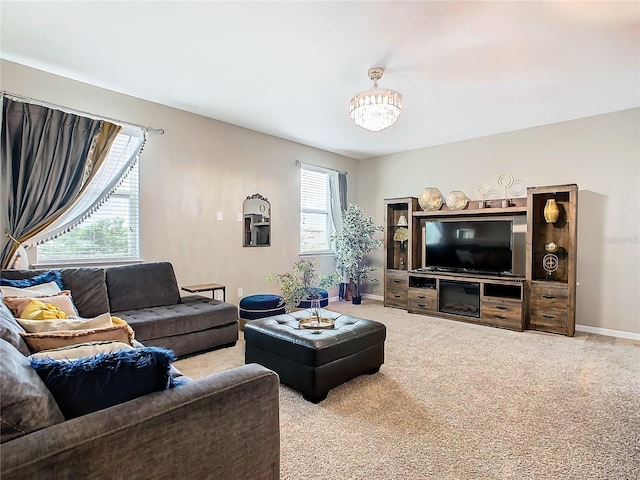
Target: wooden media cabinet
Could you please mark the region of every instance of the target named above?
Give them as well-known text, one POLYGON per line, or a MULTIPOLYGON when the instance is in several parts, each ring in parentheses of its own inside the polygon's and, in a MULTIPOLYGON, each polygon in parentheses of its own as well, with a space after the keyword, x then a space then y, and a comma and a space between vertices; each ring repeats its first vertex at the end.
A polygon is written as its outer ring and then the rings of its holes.
POLYGON ((502 200, 471 201, 464 210, 450 210, 445 206, 435 211, 422 211, 415 197, 385 199, 386 214, 384 264, 384 306, 404 309, 411 313, 434 316, 520 331, 527 329, 539 330, 573 336, 575 332, 576 251, 577 237, 577 185, 563 185, 527 188, 527 197, 510 199, 506 207, 502 200), (515 274, 485 274, 435 270, 423 266, 425 222, 440 218, 478 220, 496 218, 512 219, 514 223, 513 262, 519 264, 515 274), (556 220, 550 221, 544 212, 551 199, 559 209, 556 220), (516 224, 518 240, 516 248, 516 224), (397 240, 406 237, 406 241, 397 240))

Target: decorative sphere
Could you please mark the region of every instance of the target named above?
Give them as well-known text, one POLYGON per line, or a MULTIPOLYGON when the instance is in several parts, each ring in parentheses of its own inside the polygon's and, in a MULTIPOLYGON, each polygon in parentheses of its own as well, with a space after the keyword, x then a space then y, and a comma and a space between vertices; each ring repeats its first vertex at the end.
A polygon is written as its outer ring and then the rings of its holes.
POLYGON ((418 202, 421 208, 425 211, 432 211, 439 210, 443 203, 443 196, 439 189, 433 187, 429 187, 424 189, 419 198, 418 202))
POLYGON ((461 210, 465 208, 468 204, 468 199, 465 193, 461 191, 453 191, 449 193, 446 202, 447 205, 450 210, 461 210))

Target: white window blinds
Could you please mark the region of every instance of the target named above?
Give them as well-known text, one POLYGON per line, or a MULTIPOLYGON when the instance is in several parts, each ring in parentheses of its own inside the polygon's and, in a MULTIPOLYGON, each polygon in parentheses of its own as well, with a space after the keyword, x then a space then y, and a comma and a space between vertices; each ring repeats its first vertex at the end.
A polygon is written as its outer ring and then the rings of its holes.
POLYGON ((329 172, 325 170, 302 167, 300 171, 300 253, 304 254, 315 253, 327 253, 332 251, 331 243, 332 229, 332 223, 330 209, 329 172))

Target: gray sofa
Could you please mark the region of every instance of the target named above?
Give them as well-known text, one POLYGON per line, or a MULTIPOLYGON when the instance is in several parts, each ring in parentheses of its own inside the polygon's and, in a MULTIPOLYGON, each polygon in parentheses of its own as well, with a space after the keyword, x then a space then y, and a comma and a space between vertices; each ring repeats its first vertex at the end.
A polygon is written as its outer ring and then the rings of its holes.
MULTIPOLYGON (((54 398, 28 361, 29 349, 20 335, 22 329, 0 299, 0 376, 2 444, 0 448, 0 478, 5 479, 202 479, 278 479, 280 454, 279 423, 279 378, 274 372, 254 363, 196 380, 186 379, 177 387, 152 393, 66 421, 54 398)), ((137 283, 121 277, 129 270, 119 270, 113 277, 107 268, 106 283, 98 279, 106 273, 99 269, 80 272, 63 271, 77 307, 83 316, 90 316, 104 307, 102 295, 85 296, 84 291, 110 288, 109 300, 120 306, 113 293, 122 291, 133 297, 142 297, 149 289, 149 283, 137 283)), ((175 345, 184 346, 180 332, 165 336, 151 325, 138 331, 166 347, 175 341, 175 345)), ((126 314, 117 313, 129 321, 135 316, 151 312, 154 307, 147 306, 140 311, 122 310, 126 314)), ((212 346, 211 342, 195 342, 197 348, 212 346)), ((198 328, 198 321, 186 318, 185 322, 198 328)), ((184 305, 195 308, 189 301, 171 305, 184 305)), ((218 306, 220 302, 209 301, 202 304, 218 306)), ((164 266, 150 268, 154 271, 168 268, 164 266)), ((155 287, 163 282, 154 277, 155 287)), ((173 376, 181 375, 173 368, 173 376)))
MULTIPOLYGON (((60 268, 65 289, 70 290, 75 305, 81 317, 91 318, 106 312, 123 319, 133 328, 137 340, 148 346, 156 346, 171 349, 179 357, 221 347, 234 345, 238 338, 238 311, 235 305, 219 301, 200 295, 189 295, 181 298, 172 264, 168 262, 155 262, 103 268, 96 267, 60 268)), ((45 272, 45 270, 2 270, 1 276, 10 280, 30 278, 45 272)))

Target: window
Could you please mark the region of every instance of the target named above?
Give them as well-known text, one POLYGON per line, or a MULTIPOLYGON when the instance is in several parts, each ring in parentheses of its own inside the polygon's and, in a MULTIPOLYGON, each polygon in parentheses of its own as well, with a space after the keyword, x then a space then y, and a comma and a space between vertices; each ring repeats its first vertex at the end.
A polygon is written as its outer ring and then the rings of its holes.
POLYGON ((333 252, 331 237, 333 233, 333 225, 331 217, 330 202, 329 171, 318 168, 301 167, 300 182, 300 254, 323 253, 329 253, 333 252))
POLYGON ((143 132, 133 134, 129 131, 123 130, 116 138, 105 161, 79 201, 58 225, 69 220, 73 228, 68 231, 64 230, 57 237, 42 244, 37 247, 37 264, 84 264, 114 261, 134 260, 139 258, 139 168, 136 159, 144 142, 143 132))

